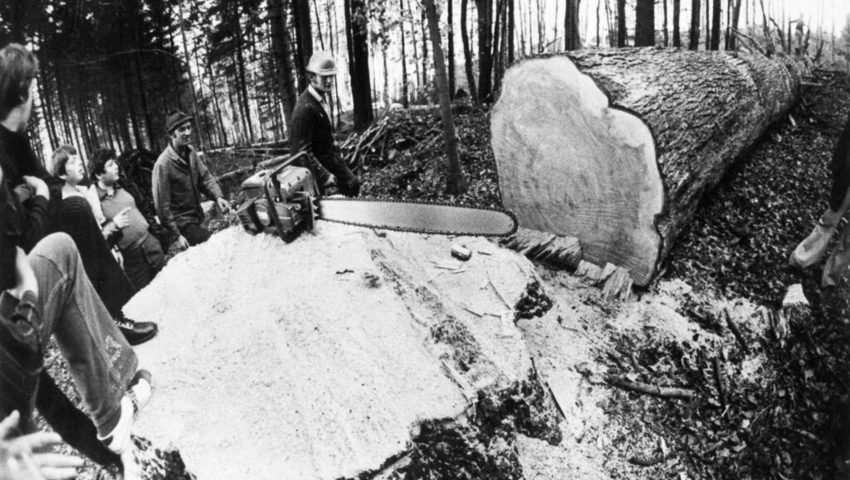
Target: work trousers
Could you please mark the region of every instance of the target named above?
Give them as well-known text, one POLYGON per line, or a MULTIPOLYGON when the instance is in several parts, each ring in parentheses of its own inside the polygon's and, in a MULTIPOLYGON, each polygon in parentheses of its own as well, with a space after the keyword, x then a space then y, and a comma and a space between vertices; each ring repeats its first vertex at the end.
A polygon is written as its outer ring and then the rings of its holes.
POLYGON ((42 239, 32 250, 28 256, 38 282, 38 296, 41 313, 40 323, 37 327, 43 340, 53 334, 63 356, 68 362, 70 373, 81 395, 84 405, 95 425, 99 427, 114 420, 120 413, 120 401, 138 366, 138 360, 134 352, 118 329, 87 277, 74 242, 69 236, 57 232, 42 239))
POLYGON ((180 232, 191 246, 206 242, 211 237, 211 233, 207 229, 196 223, 189 223, 179 227, 180 232))
POLYGON ((124 269, 127 275, 135 287, 140 290, 148 285, 159 271, 165 266, 165 256, 159 241, 153 234, 146 234, 144 238, 135 245, 131 245, 121 250, 124 260, 124 269))

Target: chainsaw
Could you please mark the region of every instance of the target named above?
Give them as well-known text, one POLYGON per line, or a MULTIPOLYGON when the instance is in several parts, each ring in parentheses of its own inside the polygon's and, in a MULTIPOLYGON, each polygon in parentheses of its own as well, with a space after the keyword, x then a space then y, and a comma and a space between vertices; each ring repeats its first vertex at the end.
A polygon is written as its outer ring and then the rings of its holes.
POLYGON ((258 171, 242 183, 241 188, 246 198, 237 209, 237 215, 245 230, 253 234, 266 233, 276 234, 286 242, 291 242, 303 231, 313 229, 317 220, 327 221, 362 227, 429 234, 495 236, 505 236, 515 233, 517 226, 515 216, 510 212, 496 209, 464 207, 441 203, 399 200, 356 199, 342 197, 321 197, 315 179, 309 169, 292 165, 295 161, 308 153, 302 151, 292 155, 277 167, 258 171))

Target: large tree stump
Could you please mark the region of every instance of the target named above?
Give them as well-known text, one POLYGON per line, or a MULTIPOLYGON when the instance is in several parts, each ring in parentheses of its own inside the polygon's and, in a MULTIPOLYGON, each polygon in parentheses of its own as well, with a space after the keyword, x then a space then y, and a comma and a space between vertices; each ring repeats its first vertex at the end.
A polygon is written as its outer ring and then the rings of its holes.
POLYGON ((677 237, 692 216, 703 194, 717 184, 731 163, 760 137, 767 127, 790 108, 797 97, 802 67, 787 57, 770 59, 757 54, 683 51, 645 48, 576 53, 525 60, 508 69, 491 120, 492 145, 498 169, 503 204, 517 214, 520 226, 579 238, 585 259, 604 265, 608 262, 627 268, 638 285, 648 284, 677 237))
MULTIPOLYGON (((514 320, 540 297, 533 266, 523 257, 481 238, 453 238, 400 233, 377 234, 371 230, 321 222, 316 229, 287 244, 270 235, 252 236, 235 227, 217 234, 207 242, 175 257, 153 282, 130 301, 124 311, 135 320, 158 321, 161 330, 157 338, 138 347, 141 366, 152 372, 157 391, 139 423, 139 432, 162 444, 173 443, 199 479, 312 479, 367 478, 416 446, 420 456, 430 443, 440 447, 441 437, 427 425, 447 419, 464 419, 472 412, 481 412, 481 398, 508 398, 498 415, 514 415, 507 406, 541 416, 534 406, 517 401, 519 386, 532 382, 533 362, 514 320), (474 253, 466 263, 450 257, 452 242, 463 243, 474 253)), ((496 457, 510 454, 494 448, 496 457)), ((475 453, 485 460, 490 453, 475 453)), ((490 444, 479 438, 472 443, 490 444)))

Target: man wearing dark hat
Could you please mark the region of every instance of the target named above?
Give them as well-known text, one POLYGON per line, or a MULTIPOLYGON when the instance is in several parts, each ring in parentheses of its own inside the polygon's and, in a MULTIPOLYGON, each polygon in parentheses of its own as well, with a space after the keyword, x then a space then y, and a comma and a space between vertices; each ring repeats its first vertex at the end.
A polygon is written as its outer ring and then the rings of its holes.
POLYGON ((161 223, 171 231, 173 240, 172 247, 179 251, 208 240, 211 234, 203 225, 204 215, 201 205, 201 193, 214 200, 218 209, 224 213, 230 211, 230 204, 223 196, 221 189, 207 167, 190 144, 192 131, 191 124, 192 117, 179 110, 172 110, 166 117, 166 129, 170 138, 169 144, 157 159, 152 174, 152 184, 155 208, 161 223))
POLYGON ((336 184, 340 192, 349 196, 358 196, 360 188, 360 181, 350 170, 336 151, 327 98, 337 73, 335 63, 329 52, 317 51, 310 59, 306 68, 310 82, 307 88, 298 98, 293 113, 291 139, 290 144, 293 151, 308 150, 316 160, 303 167, 310 168, 323 194, 326 186, 336 184))

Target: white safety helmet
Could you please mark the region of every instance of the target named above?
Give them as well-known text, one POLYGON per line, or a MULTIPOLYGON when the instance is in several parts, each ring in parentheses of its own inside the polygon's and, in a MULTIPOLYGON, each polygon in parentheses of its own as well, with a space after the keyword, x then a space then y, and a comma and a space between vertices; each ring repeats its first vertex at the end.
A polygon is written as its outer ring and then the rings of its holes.
POLYGON ((326 76, 331 75, 336 75, 337 71, 334 59, 330 53, 325 51, 316 51, 311 57, 306 68, 307 71, 318 75, 326 76))

